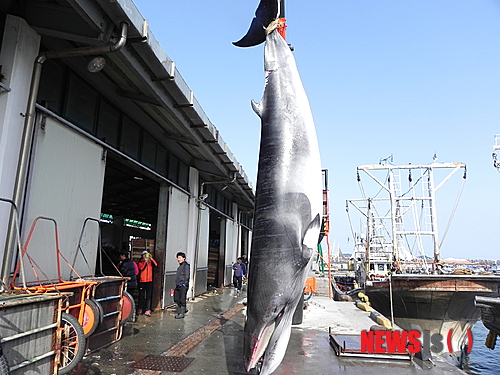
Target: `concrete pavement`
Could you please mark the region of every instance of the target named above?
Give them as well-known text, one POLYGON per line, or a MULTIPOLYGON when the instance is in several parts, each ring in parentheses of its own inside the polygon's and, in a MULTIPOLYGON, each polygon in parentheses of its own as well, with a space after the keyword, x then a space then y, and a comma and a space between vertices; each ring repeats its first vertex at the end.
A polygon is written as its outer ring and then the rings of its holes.
MULTIPOLYGON (((245 318, 244 295, 236 296, 233 288, 221 288, 215 293, 208 293, 188 303, 189 312, 184 319, 174 319, 173 310, 155 311, 151 317, 140 316, 136 322, 127 324, 121 340, 84 358, 71 375, 109 375, 216 374, 247 374, 243 366, 243 331, 245 318)), ((275 374, 362 374, 370 373, 413 374, 422 373, 433 374, 464 374, 459 369, 439 359, 423 368, 411 361, 387 361, 368 359, 337 357, 329 342, 328 328, 332 327, 334 332, 345 334, 359 333, 360 329, 367 330, 375 323, 369 319, 369 313, 355 308, 353 302, 335 302, 326 297, 313 296, 304 313, 302 325, 293 326, 290 342, 284 359, 275 374)))

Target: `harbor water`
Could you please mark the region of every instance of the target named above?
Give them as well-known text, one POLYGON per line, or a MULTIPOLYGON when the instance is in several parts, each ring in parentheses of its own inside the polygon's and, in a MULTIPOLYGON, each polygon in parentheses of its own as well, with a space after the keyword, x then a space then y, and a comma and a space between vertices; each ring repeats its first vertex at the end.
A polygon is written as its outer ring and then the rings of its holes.
POLYGON ((489 349, 484 345, 486 337, 488 333, 488 329, 484 326, 482 322, 478 322, 474 326, 472 331, 474 340, 473 347, 464 365, 464 371, 472 375, 487 375, 500 374, 500 340, 497 341, 497 347, 493 350, 489 349))

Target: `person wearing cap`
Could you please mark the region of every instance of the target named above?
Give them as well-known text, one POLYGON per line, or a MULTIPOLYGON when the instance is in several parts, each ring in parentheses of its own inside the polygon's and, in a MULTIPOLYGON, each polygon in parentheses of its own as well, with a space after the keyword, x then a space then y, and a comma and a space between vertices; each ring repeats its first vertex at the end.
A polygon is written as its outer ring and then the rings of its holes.
POLYGON ((139 273, 139 304, 138 315, 142 315, 143 311, 146 316, 151 316, 152 293, 153 287, 153 267, 157 266, 157 262, 152 258, 151 254, 147 251, 142 251, 141 258, 138 263, 139 273))

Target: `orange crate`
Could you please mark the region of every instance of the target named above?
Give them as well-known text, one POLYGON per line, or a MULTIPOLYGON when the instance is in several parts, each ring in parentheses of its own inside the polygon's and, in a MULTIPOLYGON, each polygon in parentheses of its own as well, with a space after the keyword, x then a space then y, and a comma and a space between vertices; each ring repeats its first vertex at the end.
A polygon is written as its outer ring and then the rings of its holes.
POLYGON ((305 283, 304 292, 309 292, 316 293, 316 277, 310 277, 308 278, 307 278, 305 283))

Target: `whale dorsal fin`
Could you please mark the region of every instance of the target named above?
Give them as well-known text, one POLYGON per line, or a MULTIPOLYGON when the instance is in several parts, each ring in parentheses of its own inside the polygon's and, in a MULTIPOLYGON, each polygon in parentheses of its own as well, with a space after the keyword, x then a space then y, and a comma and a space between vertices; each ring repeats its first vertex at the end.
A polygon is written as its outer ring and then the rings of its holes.
POLYGON ((262 118, 263 106, 262 102, 260 102, 258 103, 253 100, 251 102, 252 108, 257 115, 262 118))

